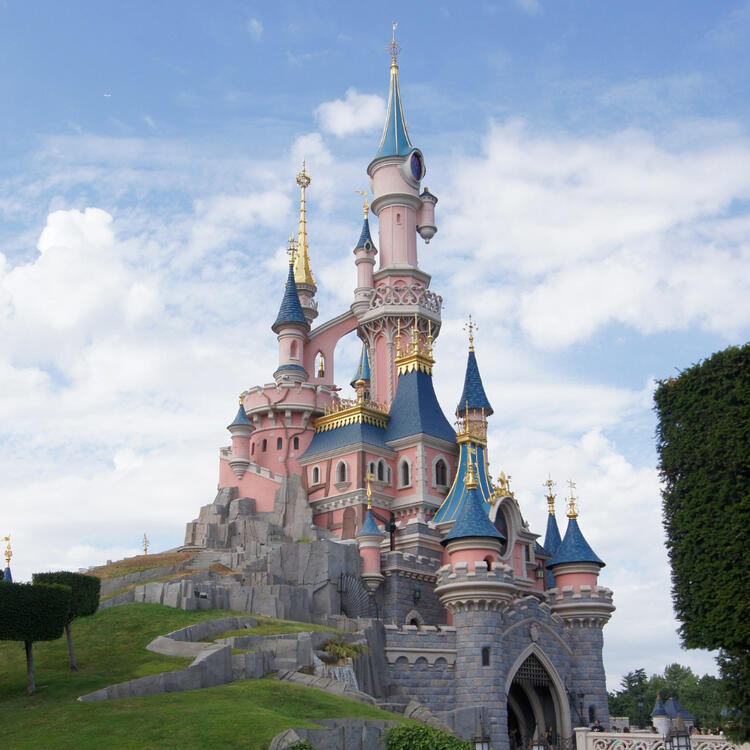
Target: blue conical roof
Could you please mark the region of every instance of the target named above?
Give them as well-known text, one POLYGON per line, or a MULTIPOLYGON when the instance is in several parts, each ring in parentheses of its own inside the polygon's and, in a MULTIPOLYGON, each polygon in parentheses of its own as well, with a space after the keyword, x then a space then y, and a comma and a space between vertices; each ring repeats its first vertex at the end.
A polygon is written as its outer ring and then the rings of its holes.
POLYGON ((449 540, 471 537, 484 537, 502 540, 506 539, 490 520, 486 509, 487 505, 484 501, 477 487, 467 488, 465 502, 452 528, 441 541, 444 546, 449 540))
POLYGON ((365 247, 368 241, 374 249, 375 246, 370 233, 369 220, 365 216, 362 229, 356 248, 365 247))
POLYGON ((364 522, 360 530, 356 536, 358 537, 362 535, 375 535, 385 536, 384 532, 381 532, 377 525, 371 510, 368 508, 364 522))
POLYGON ((655 703, 654 708, 651 714, 652 717, 661 716, 668 716, 665 706, 661 698, 660 694, 657 694, 656 702, 655 703))
POLYGON ((306 319, 299 300, 294 274, 293 264, 290 263, 288 276, 283 297, 276 320, 272 326, 272 331, 277 332, 284 325, 290 323, 295 323, 302 324, 309 329, 309 324, 306 319))
POLYGON ((240 403, 238 411, 234 419, 228 427, 238 426, 242 425, 251 426, 251 423, 248 418, 242 403, 240 403))
POLYGON ((358 380, 370 381, 371 376, 368 353, 366 345, 363 341, 360 357, 352 380, 350 384, 353 388, 358 380))
POLYGON ((391 66, 390 85, 385 125, 376 158, 392 156, 404 156, 414 149, 410 142, 403 113, 398 74, 398 66, 393 62, 391 66))
POLYGON ((548 563, 547 567, 550 568, 559 564, 585 562, 593 563, 603 567, 605 564, 593 551, 583 536, 579 528, 576 518, 569 518, 568 524, 565 535, 558 549, 548 563))
POLYGON ((10 566, 6 567, 4 571, 3 576, 0 580, 4 580, 6 582, 12 583, 13 581, 10 566))
POLYGON ((473 347, 469 350, 463 390, 458 406, 458 413, 463 414, 467 409, 484 409, 485 415, 488 416, 494 413, 484 390, 473 347))
MULTIPOLYGON (((548 515, 544 546, 545 549, 549 554, 554 556, 561 544, 561 538, 555 515, 551 513, 548 515)), ((555 587, 555 576, 550 570, 546 570, 546 584, 549 589, 555 587)))
POLYGON ((486 513, 489 514, 489 500, 493 491, 487 472, 485 452, 486 448, 480 443, 466 441, 459 444, 459 458, 454 481, 447 495, 432 519, 436 523, 442 523, 456 520, 467 501, 468 490, 465 483, 470 459, 473 463, 473 472, 486 509, 486 513))
POLYGON ((399 374, 396 393, 390 408, 390 416, 385 439, 389 441, 422 433, 451 442, 455 442, 455 432, 443 413, 436 396, 431 375, 421 370, 413 370, 399 374))

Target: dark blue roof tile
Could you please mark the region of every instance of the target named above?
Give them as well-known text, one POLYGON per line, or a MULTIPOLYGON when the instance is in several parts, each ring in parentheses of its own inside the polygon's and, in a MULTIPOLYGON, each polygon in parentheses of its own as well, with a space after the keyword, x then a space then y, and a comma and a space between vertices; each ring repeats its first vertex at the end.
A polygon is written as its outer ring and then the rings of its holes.
POLYGON ((605 564, 593 551, 583 536, 579 528, 576 518, 570 518, 568 524, 565 535, 558 549, 548 563, 548 568, 565 563, 571 563, 586 562, 598 564, 602 568, 605 564))
POLYGON ((234 419, 230 424, 229 427, 242 425, 246 425, 250 426, 252 424, 248 418, 242 403, 240 403, 238 411, 234 419))
POLYGON ((366 345, 363 341, 360 357, 352 380, 350 383, 353 388, 358 380, 370 381, 371 377, 369 359, 366 345))
POLYGON ((458 413, 463 414, 467 409, 484 409, 486 417, 494 413, 484 390, 474 351, 470 349, 468 357, 463 391, 458 406, 458 413))
POLYGON ((289 271, 284 293, 277 317, 272 327, 273 332, 278 332, 285 324, 294 323, 301 324, 309 329, 309 324, 306 319, 299 300, 294 274, 293 265, 289 264, 289 271))
POLYGON ((368 509, 366 515, 365 520, 360 531, 356 534, 357 537, 368 534, 371 535, 376 534, 382 536, 386 536, 378 527, 372 513, 371 509, 368 509))
POLYGON ((382 448, 389 449, 384 438, 386 432, 383 428, 366 423, 354 423, 315 434, 309 446, 301 458, 306 458, 343 447, 356 446, 363 443, 382 448))
POLYGON ((476 487, 467 490, 463 506, 452 528, 441 541, 444 546, 449 540, 471 537, 482 537, 502 540, 506 539, 490 520, 487 511, 487 505, 476 487))
POLYGON ((431 376, 419 369, 399 375, 396 394, 391 405, 389 422, 386 437, 387 442, 404 437, 422 433, 451 442, 455 442, 455 432, 444 415, 436 397, 431 376))
POLYGON ((370 246, 374 248, 375 246, 370 233, 369 220, 365 216, 363 226, 358 243, 356 247, 358 248, 362 247, 366 247, 366 243, 369 242, 370 246))

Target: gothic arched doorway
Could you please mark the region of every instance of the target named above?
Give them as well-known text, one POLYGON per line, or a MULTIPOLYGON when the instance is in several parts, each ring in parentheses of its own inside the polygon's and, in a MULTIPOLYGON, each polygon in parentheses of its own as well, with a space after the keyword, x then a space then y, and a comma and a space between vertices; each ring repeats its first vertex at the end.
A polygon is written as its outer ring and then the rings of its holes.
POLYGON ((525 651, 519 658, 510 673, 509 682, 506 686, 508 717, 508 728, 511 750, 524 749, 543 742, 545 730, 552 727, 554 750, 565 750, 568 746, 570 731, 570 716, 563 685, 553 667, 538 649, 532 648, 525 651))

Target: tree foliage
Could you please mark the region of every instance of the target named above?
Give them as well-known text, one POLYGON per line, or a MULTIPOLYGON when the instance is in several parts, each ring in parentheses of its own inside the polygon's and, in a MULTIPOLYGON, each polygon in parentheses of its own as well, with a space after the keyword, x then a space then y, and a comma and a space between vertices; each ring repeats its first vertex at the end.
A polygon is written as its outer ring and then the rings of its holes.
POLYGON ((722 680, 710 675, 698 676, 689 668, 675 663, 667 666, 662 674, 648 677, 644 669, 637 669, 622 677, 620 690, 609 693, 609 711, 612 716, 628 716, 632 725, 650 726, 651 722, 650 714, 655 704, 658 692, 665 700, 670 697, 676 697, 684 707, 696 717, 696 723, 701 727, 715 727, 725 722, 721 714, 724 705, 722 693, 722 680), (638 704, 638 698, 642 696, 642 711, 638 704))
POLYGON ((24 642, 27 660, 27 693, 31 695, 35 692, 35 683, 32 646, 34 641, 45 640, 54 640, 60 637, 66 624, 71 602, 71 587, 55 584, 31 584, 0 582, 0 640, 18 640, 24 642))
POLYGON ((74 652, 71 630, 71 623, 77 618, 91 615, 96 612, 99 604, 101 582, 98 577, 66 571, 37 573, 32 576, 33 583, 54 584, 59 584, 70 587, 72 592, 69 612, 65 627, 68 645, 70 667, 73 672, 78 670, 74 652))
MULTIPOLYGON (((733 678, 727 680, 727 704, 738 712, 735 726, 747 726, 749 713, 747 655, 750 650, 750 597, 747 593, 746 573, 750 566, 750 344, 729 348, 659 384, 655 394, 659 467, 663 485, 663 518, 672 573, 672 597, 683 643, 688 648, 722 649, 722 673, 733 678)), ((750 739, 747 729, 733 736, 738 740, 750 739)))
POLYGON ((386 736, 386 750, 471 750, 473 744, 449 734, 439 729, 425 725, 411 725, 391 728, 386 736))

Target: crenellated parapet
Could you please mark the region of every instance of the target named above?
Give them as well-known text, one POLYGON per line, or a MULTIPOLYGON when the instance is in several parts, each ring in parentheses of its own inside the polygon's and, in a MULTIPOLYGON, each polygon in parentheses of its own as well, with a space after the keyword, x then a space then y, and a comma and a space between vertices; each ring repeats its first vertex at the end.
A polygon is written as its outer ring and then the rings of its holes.
POLYGON ((457 562, 455 566, 445 565, 438 570, 436 593, 445 607, 452 613, 475 610, 486 610, 501 611, 508 605, 517 590, 514 581, 513 569, 508 565, 496 562, 490 570, 485 560, 477 560, 471 570, 467 562, 457 562))
POLYGON ((579 592, 575 590, 573 586, 564 586, 560 588, 554 588, 547 591, 551 611, 560 616, 568 627, 590 627, 601 628, 607 623, 615 609, 613 602, 613 593, 610 589, 599 586, 593 587, 581 584, 579 592))

